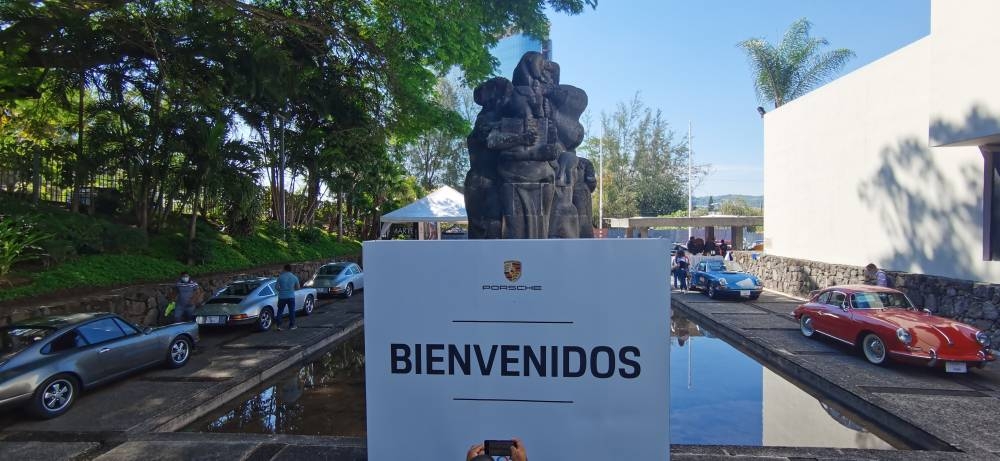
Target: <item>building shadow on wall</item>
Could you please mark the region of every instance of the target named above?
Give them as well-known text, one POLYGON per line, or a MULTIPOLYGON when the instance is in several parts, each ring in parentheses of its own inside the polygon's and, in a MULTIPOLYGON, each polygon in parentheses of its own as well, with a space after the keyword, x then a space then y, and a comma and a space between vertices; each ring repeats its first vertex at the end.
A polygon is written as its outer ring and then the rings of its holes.
POLYGON ((986 135, 1000 134, 1000 120, 987 109, 978 104, 972 107, 961 124, 956 124, 940 119, 932 121, 929 132, 931 141, 938 144, 953 142, 957 139, 973 139, 980 138, 986 135))
POLYGON ((982 216, 983 198, 980 184, 982 176, 981 166, 963 165, 960 169, 958 178, 949 178, 938 168, 926 143, 915 137, 900 139, 896 144, 884 147, 879 154, 880 166, 871 177, 861 182, 857 192, 860 199, 879 216, 879 223, 850 223, 854 225, 871 226, 871 238, 876 240, 883 249, 880 261, 886 269, 925 273, 932 272, 934 267, 950 267, 950 277, 974 281, 975 277, 969 266, 970 245, 977 251, 981 249, 981 240, 972 241, 962 240, 969 226, 982 230, 982 216))

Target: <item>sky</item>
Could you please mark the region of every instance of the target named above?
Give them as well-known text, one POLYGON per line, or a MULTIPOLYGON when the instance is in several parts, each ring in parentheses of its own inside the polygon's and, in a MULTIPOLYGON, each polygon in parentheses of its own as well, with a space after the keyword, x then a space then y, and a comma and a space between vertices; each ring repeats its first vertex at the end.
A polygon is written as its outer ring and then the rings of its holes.
POLYGON ((711 163, 713 172, 693 191, 695 196, 734 194, 763 195, 763 126, 756 110, 758 104, 746 56, 735 44, 753 36, 777 43, 790 23, 805 16, 813 23, 812 36, 827 38, 831 48, 852 49, 857 56, 844 67, 844 74, 872 62, 929 34, 931 0, 601 0, 596 10, 588 9, 576 16, 550 12, 553 60, 560 64, 561 82, 583 88, 589 96, 588 109, 596 127, 601 112, 612 113, 617 103, 629 100, 638 92, 645 105, 662 111, 679 138, 686 138, 689 121, 693 132, 692 143, 695 164, 711 163))

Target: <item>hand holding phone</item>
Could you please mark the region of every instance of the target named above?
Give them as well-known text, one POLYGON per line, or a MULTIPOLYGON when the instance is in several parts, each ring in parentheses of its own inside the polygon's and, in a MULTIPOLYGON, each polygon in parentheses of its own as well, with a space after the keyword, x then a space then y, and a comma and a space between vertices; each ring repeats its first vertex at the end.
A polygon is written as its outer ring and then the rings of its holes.
POLYGON ((514 440, 484 440, 484 446, 486 454, 490 456, 512 456, 512 448, 514 445, 514 440))

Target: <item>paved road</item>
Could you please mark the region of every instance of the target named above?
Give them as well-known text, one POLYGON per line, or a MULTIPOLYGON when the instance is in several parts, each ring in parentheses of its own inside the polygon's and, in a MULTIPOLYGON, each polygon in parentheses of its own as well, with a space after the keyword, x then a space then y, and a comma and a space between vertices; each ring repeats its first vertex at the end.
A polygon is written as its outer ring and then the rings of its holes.
POLYGON ((833 399, 859 413, 863 414, 908 441, 934 451, 943 459, 953 457, 941 450, 952 450, 969 455, 974 459, 1000 459, 1000 364, 995 362, 982 369, 974 369, 963 375, 947 374, 936 369, 892 364, 882 367, 871 365, 849 347, 825 338, 811 339, 803 337, 791 313, 801 300, 767 292, 758 300, 746 302, 712 300, 700 293, 683 293, 675 290, 672 297, 673 308, 680 310, 699 323, 772 365, 781 373, 816 387, 833 399))
MULTIPOLYGON (((59 452, 48 459, 75 457, 93 451, 95 442, 106 445, 120 442, 133 435, 177 430, 258 384, 363 327, 363 293, 346 300, 338 299, 322 301, 311 316, 297 318, 299 329, 258 333, 246 328, 230 330, 202 330, 200 343, 189 363, 181 369, 152 369, 107 386, 100 387, 84 393, 69 412, 55 419, 44 421, 32 420, 17 410, 0 415, 0 459, 24 459, 22 451, 38 448, 11 442, 49 440, 67 442, 79 441, 80 445, 60 444, 67 452, 59 452)), ((43 445, 55 449, 56 445, 43 445)))

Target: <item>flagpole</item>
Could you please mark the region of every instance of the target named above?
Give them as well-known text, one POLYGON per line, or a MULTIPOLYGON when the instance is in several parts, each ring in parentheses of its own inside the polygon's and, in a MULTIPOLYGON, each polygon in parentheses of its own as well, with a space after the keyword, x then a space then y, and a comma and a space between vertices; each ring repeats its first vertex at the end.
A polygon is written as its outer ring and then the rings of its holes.
MULTIPOLYGON (((692 161, 693 156, 692 139, 692 125, 689 119, 688 142, 688 207, 688 215, 689 221, 692 216, 692 168, 693 170, 692 161)), ((693 236, 692 227, 688 226, 689 239, 693 236)))
POLYGON ((601 136, 599 140, 599 228, 603 230, 603 139, 604 135, 603 122, 602 124, 601 136))

